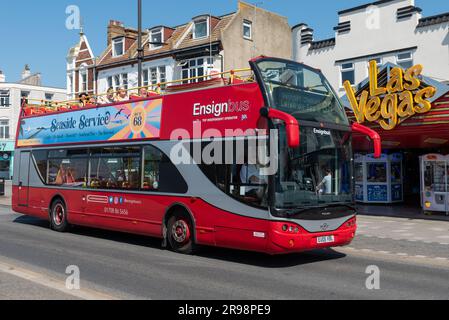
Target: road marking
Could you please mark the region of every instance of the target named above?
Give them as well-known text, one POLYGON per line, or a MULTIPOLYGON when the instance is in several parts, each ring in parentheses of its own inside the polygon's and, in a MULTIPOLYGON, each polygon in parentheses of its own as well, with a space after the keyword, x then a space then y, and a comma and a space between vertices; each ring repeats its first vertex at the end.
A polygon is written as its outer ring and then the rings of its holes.
POLYGON ((10 264, 11 263, 0 262, 0 272, 6 273, 48 288, 63 292, 65 294, 70 295, 76 297, 80 299, 89 300, 117 300, 117 298, 110 295, 99 292, 89 289, 82 288, 78 290, 70 290, 66 288, 65 281, 52 278, 46 275, 29 270, 10 264))
POLYGON ((437 257, 434 259, 442 261, 448 260, 448 258, 441 257, 437 257))
POLYGON ((420 255, 413 256, 405 253, 392 253, 388 251, 379 251, 368 249, 358 249, 351 247, 341 247, 337 249, 342 253, 346 253, 349 257, 350 255, 356 256, 367 257, 369 252, 369 259, 375 257, 381 259, 386 259, 390 260, 394 262, 401 262, 417 264, 424 265, 428 266, 429 265, 442 267, 449 268, 449 258, 439 257, 428 257, 420 255))

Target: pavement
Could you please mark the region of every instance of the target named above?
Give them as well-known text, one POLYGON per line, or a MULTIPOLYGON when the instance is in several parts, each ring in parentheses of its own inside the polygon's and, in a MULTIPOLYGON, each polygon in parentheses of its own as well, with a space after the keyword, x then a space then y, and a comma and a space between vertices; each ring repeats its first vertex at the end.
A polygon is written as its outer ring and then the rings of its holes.
POLYGON ((7 206, 11 206, 12 187, 12 182, 11 180, 7 180, 6 182, 5 180, 5 194, 4 196, 0 196, 0 205, 7 206))
POLYGON ((373 216, 396 217, 411 219, 433 220, 442 221, 449 221, 449 215, 447 215, 443 212, 426 212, 425 214, 421 207, 417 205, 402 204, 384 205, 368 205, 358 204, 357 207, 359 214, 364 215, 373 216))

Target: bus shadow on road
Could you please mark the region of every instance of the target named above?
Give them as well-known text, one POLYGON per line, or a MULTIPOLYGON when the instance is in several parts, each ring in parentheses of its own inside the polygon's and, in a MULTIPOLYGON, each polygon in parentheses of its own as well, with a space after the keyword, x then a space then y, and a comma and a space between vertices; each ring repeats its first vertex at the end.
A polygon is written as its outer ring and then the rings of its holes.
MULTIPOLYGON (((272 256, 261 253, 214 247, 200 246, 196 252, 195 256, 206 259, 210 259, 255 266, 267 268, 285 268, 295 266, 304 265, 345 258, 346 255, 335 250, 331 249, 319 249, 306 252, 272 256)), ((144 247, 159 250, 167 250, 161 247, 161 239, 145 236, 125 233, 100 229, 78 226, 73 226, 68 234, 97 239, 118 242, 118 243, 144 247)), ((14 220, 14 223, 22 224, 49 230, 49 222, 44 220, 28 216, 20 216, 14 220)), ((168 251, 167 258, 170 258, 168 251)))
POLYGON ((284 268, 303 265, 344 258, 346 255, 331 249, 319 249, 305 252, 271 256, 266 254, 261 253, 210 247, 201 247, 196 255, 204 258, 222 260, 230 262, 250 265, 268 268, 284 268))

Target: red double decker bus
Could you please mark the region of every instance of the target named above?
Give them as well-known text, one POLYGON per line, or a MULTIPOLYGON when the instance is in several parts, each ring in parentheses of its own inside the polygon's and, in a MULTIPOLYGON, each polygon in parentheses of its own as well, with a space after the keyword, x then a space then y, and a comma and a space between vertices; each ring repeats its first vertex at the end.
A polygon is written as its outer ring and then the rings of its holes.
POLYGON ((157 237, 177 252, 190 253, 196 245, 216 246, 278 254, 347 245, 353 240, 356 232, 356 211, 353 204, 353 156, 350 137, 354 131, 370 136, 375 143, 375 153, 380 154, 379 136, 363 126, 349 123, 342 104, 320 71, 295 62, 276 58, 259 57, 250 61, 250 76, 244 80, 231 71, 228 79, 224 73, 198 79, 179 80, 179 84, 159 84, 157 93, 120 102, 80 107, 62 103, 44 108, 24 105, 17 130, 15 169, 13 184, 13 208, 16 212, 48 220, 53 230, 64 232, 72 224, 157 237))

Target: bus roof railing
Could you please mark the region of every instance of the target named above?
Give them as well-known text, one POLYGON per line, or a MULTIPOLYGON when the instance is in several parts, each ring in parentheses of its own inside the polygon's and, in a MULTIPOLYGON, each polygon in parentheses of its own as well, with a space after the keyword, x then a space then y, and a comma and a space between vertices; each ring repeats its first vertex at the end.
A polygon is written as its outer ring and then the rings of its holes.
POLYGON ((120 102, 131 101, 138 98, 146 98, 160 96, 172 92, 185 92, 190 90, 197 85, 197 87, 205 86, 218 85, 222 86, 239 83, 254 82, 254 76, 250 68, 244 68, 240 69, 235 69, 223 72, 174 80, 165 82, 151 84, 144 86, 125 89, 121 85, 113 91, 94 95, 87 92, 76 93, 85 95, 85 99, 78 98, 74 99, 61 101, 38 99, 23 97, 22 104, 22 109, 23 115, 28 116, 55 112, 67 110, 73 110, 85 107, 106 104, 100 101, 104 97, 110 95, 114 96, 114 102, 120 102), (122 100, 116 100, 119 93, 126 90, 126 98, 122 100), (146 89, 146 96, 141 95, 141 89, 146 89))

